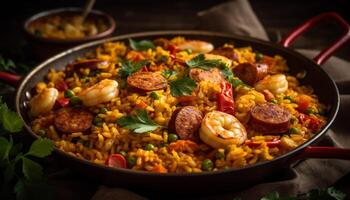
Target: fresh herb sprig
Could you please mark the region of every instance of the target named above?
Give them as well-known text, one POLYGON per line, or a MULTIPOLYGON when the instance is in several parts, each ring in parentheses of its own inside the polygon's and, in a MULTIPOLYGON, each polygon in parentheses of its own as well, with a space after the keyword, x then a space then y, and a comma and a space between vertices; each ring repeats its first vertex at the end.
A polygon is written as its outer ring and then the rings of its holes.
POLYGON ((129 40, 129 44, 132 49, 134 50, 145 51, 149 49, 155 49, 155 46, 153 42, 149 40, 146 40, 136 41, 130 38, 129 40))
POLYGON ((222 65, 225 65, 218 59, 209 59, 211 60, 205 59, 205 58, 204 54, 200 54, 187 61, 186 62, 189 68, 199 68, 205 70, 209 70, 214 67, 218 67, 222 65))
POLYGON ((171 77, 176 75, 178 73, 174 70, 163 70, 161 74, 163 74, 161 75, 167 79, 170 79, 171 77))
POLYGON ((123 127, 131 130, 136 133, 144 133, 156 130, 157 128, 161 127, 161 126, 157 124, 151 119, 150 118, 145 110, 137 109, 135 115, 131 115, 120 117, 122 118, 117 119, 117 124, 123 127))
POLYGON ((10 198, 13 190, 17 199, 26 199, 31 198, 26 195, 29 187, 35 185, 36 188, 40 188, 44 180, 42 166, 33 159, 33 157, 42 158, 51 154, 53 147, 51 140, 47 139, 38 139, 33 142, 26 153, 23 152, 23 147, 22 143, 14 142, 11 134, 19 134, 23 127, 23 123, 20 117, 14 112, 9 109, 6 104, 2 102, 0 97, 0 112, 1 132, 2 136, 0 136, 0 168, 2 172, 2 179, 0 181, 2 195, 10 198), (10 190, 14 182, 14 189, 10 190))
POLYGON ((122 78, 126 78, 132 74, 138 71, 144 66, 148 64, 148 61, 144 60, 142 61, 137 62, 131 61, 122 61, 121 63, 121 67, 118 72, 119 76, 122 78))
POLYGON ((197 85, 195 81, 188 77, 185 77, 172 81, 169 83, 170 87, 170 91, 171 95, 175 97, 184 96, 190 96, 195 88, 197 87, 197 85))
POLYGON ((4 58, 1 54, 0 56, 0 71, 3 71, 11 73, 20 74, 24 74, 30 71, 30 69, 27 65, 20 63, 15 63, 13 60, 4 58))

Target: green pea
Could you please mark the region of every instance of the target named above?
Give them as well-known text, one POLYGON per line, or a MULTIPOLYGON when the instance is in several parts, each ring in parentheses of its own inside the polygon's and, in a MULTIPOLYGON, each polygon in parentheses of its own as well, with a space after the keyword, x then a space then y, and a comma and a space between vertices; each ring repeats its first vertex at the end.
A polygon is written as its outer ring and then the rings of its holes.
POLYGON ((37 133, 38 135, 43 136, 47 133, 46 132, 44 129, 39 129, 37 133))
POLYGON ((127 156, 127 153, 124 151, 120 151, 119 154, 125 157, 127 156))
POLYGON ((150 151, 154 149, 154 145, 152 144, 148 144, 145 146, 145 150, 150 151))
POLYGON ((218 159, 224 159, 225 158, 225 154, 222 152, 218 152, 220 151, 216 152, 215 156, 217 160, 218 159))
POLYGON ((294 102, 294 99, 290 96, 284 96, 284 99, 287 99, 291 101, 292 102, 294 102))
POLYGON ((92 122, 94 125, 99 127, 102 126, 103 119, 99 117, 95 117, 92 122))
POLYGON ((178 140, 178 136, 175 134, 169 134, 168 137, 168 142, 171 142, 169 143, 174 142, 178 140))
POLYGON ((202 161, 202 169, 206 171, 209 171, 213 169, 213 163, 210 159, 206 159, 202 161))
POLYGON ((264 55, 260 53, 257 52, 255 56, 256 61, 260 61, 263 57, 264 55))
POLYGON ((300 133, 300 130, 297 128, 293 127, 289 129, 289 133, 292 134, 296 134, 300 133))
POLYGON ((129 156, 129 158, 128 156, 126 160, 127 160, 128 167, 130 167, 130 168, 134 166, 136 163, 137 159, 135 157, 131 156, 129 156))
POLYGON ((74 96, 74 92, 72 90, 68 89, 67 91, 66 89, 64 96, 67 98, 72 98, 74 96))
POLYGON ((156 92, 152 92, 151 94, 150 92, 150 97, 155 100, 159 99, 159 97, 156 92))
POLYGON ((192 49, 185 49, 185 50, 188 54, 192 54, 193 50, 192 52, 192 49))
POLYGON ((74 96, 70 98, 70 103, 73 105, 75 105, 81 102, 81 101, 78 97, 74 96))
POLYGON ((103 114, 107 113, 108 110, 104 107, 102 108, 101 108, 99 112, 103 114))
POLYGON ((313 108, 309 108, 306 110, 306 114, 310 115, 311 114, 316 114, 315 110, 311 109, 313 108))
POLYGON ((277 99, 273 99, 272 98, 271 103, 276 104, 278 103, 277 99))

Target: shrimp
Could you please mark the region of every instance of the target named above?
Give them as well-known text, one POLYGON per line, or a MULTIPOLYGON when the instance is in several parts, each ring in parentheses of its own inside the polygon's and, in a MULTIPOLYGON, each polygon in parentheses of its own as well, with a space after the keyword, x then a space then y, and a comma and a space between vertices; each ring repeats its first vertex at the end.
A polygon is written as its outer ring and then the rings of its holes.
POLYGON ((277 94, 284 93, 288 88, 288 82, 285 75, 281 74, 277 74, 275 75, 268 75, 263 79, 256 83, 254 87, 255 87, 256 90, 262 92, 265 90, 267 90, 276 95, 277 94))
POLYGON ((58 90, 55 88, 46 88, 32 98, 29 103, 30 109, 30 114, 32 117, 36 117, 40 115, 40 114, 44 114, 50 112, 54 106, 59 94, 58 90))
POLYGON ((241 145, 247 138, 247 133, 244 126, 239 122, 237 118, 229 114, 218 111, 213 111, 206 114, 202 122, 199 135, 201 140, 205 143, 209 145, 214 148, 224 148, 229 145, 234 144, 241 145))
POLYGON ((109 102, 119 94, 118 86, 118 82, 114 80, 105 79, 94 85, 86 89, 79 93, 78 97, 80 98, 83 104, 84 105, 90 107, 88 106, 93 106, 97 105, 101 103, 109 102))
POLYGON ((181 50, 191 49, 193 53, 207 53, 213 50, 214 48, 214 46, 210 43, 198 40, 187 40, 181 43, 176 45, 177 48, 181 50))

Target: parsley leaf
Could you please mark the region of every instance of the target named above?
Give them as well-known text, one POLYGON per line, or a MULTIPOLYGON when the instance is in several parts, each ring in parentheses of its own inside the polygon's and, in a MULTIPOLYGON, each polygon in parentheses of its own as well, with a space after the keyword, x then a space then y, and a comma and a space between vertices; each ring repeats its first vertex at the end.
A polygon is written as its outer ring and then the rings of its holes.
POLYGON ((53 144, 51 140, 47 139, 44 139, 40 138, 36 140, 32 143, 32 144, 30 148, 28 153, 25 155, 30 155, 41 158, 48 156, 53 150, 53 144))
POLYGON ((162 72, 162 76, 166 78, 167 79, 168 79, 172 76, 176 75, 178 73, 176 71, 172 70, 165 70, 163 71, 162 72))
POLYGON ((119 76, 122 78, 126 78, 132 74, 138 71, 144 66, 148 64, 148 61, 144 60, 144 61, 137 62, 129 61, 125 61, 121 62, 121 67, 118 72, 119 76))
POLYGON ((223 63, 218 59, 206 60, 204 54, 200 54, 190 60, 186 61, 186 64, 191 68, 200 68, 204 70, 209 70, 214 67, 220 67, 223 63))
POLYGON ((134 50, 138 50, 143 51, 150 49, 154 49, 155 47, 154 43, 152 41, 148 40, 142 40, 138 42, 132 39, 129 39, 129 43, 130 47, 134 50))
POLYGON ((293 197, 280 197, 279 193, 277 192, 274 192, 270 193, 260 199, 261 200, 297 200, 297 198, 293 197))
POLYGON ((43 170, 42 166, 35 162, 30 159, 23 157, 22 160, 23 163, 22 167, 22 171, 24 175, 27 179, 32 181, 36 181, 41 179, 43 175, 43 170))
POLYGON ((155 130, 161 126, 157 124, 152 120, 150 119, 146 111, 138 109, 137 111, 136 109, 136 115, 134 115, 124 116, 118 119, 117 120, 117 124, 125 128, 133 130, 133 132, 138 133, 144 133, 149 132, 155 130))
POLYGON ((8 108, 6 104, 7 103, 1 103, 1 101, 0 100, 1 105, 0 106, 0 120, 5 130, 12 133, 21 131, 23 126, 23 122, 21 118, 19 117, 17 113, 10 110, 8 108))
POLYGON ((325 199, 334 200, 344 200, 346 196, 346 194, 338 190, 333 187, 330 187, 326 189, 318 189, 312 190, 306 194, 309 200, 321 200, 325 199))
POLYGON ((13 143, 12 145, 12 141, 13 140, 9 141, 5 138, 4 137, 0 137, 0 161, 7 159, 8 159, 10 150, 11 150, 13 143))
POLYGON ((183 78, 178 79, 170 82, 169 85, 170 85, 171 95, 175 97, 182 96, 189 96, 191 95, 193 90, 197 87, 197 85, 195 81, 187 77, 183 77, 183 78))

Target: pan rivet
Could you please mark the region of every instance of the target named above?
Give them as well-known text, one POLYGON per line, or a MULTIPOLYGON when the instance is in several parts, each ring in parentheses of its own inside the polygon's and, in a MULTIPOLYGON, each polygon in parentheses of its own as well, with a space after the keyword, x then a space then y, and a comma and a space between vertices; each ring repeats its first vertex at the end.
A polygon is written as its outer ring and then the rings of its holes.
POLYGON ((31 99, 31 94, 28 90, 25 94, 25 95, 27 99, 31 99))

